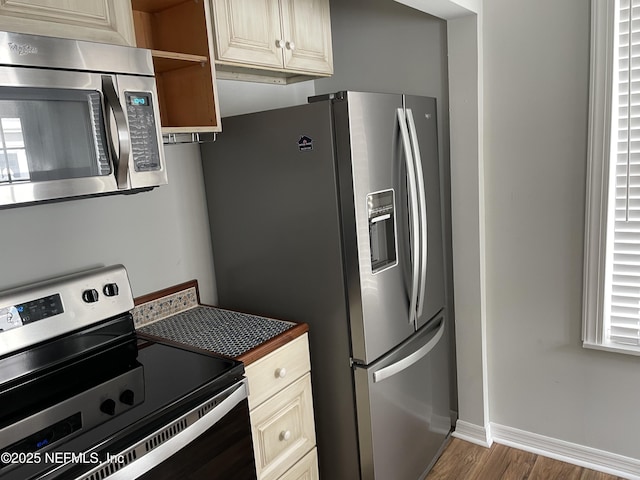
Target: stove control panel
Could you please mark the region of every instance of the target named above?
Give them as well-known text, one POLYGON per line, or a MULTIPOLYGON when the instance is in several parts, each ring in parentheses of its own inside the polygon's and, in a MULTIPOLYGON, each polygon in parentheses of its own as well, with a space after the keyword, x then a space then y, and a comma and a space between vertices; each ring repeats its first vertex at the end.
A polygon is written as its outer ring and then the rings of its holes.
POLYGON ((0 292, 0 357, 73 331, 130 311, 134 305, 133 298, 126 270, 121 264, 109 267, 103 267, 35 283, 30 285, 0 292))
MULTIPOLYGON (((0 451, 22 453, 36 452, 65 441, 76 435, 99 425, 141 404, 145 400, 143 366, 139 364, 131 369, 111 379, 47 409, 0 429, 0 451)), ((0 472, 11 467, 0 462, 0 472)))

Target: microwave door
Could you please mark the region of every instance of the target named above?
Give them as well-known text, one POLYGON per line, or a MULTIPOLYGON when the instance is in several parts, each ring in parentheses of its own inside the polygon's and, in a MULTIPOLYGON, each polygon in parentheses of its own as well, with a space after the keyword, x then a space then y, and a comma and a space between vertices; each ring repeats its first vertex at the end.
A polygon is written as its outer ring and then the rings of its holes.
POLYGON ((53 71, 30 68, 0 67, 0 207, 16 204, 117 191, 110 154, 108 150, 102 98, 102 83, 99 75, 79 72, 53 71))
POLYGON ((117 89, 119 100, 125 113, 130 145, 130 152, 127 169, 130 187, 135 189, 167 184, 167 174, 164 153, 160 140, 162 136, 157 92, 154 78, 150 77, 123 75, 116 75, 117 89))

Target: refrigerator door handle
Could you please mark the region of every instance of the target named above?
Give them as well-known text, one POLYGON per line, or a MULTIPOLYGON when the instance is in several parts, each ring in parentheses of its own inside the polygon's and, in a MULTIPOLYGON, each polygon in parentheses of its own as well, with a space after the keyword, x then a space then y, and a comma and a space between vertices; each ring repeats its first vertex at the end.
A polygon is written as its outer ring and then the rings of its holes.
POLYGON ((412 270, 412 283, 409 312, 409 323, 417 326, 417 316, 416 318, 418 291, 419 263, 420 248, 419 241, 420 233, 419 216, 415 168, 405 113, 403 108, 397 108, 397 116, 404 149, 408 183, 408 192, 410 207, 410 217, 411 223, 410 234, 412 270))
POLYGON ((417 302, 417 315, 419 318, 422 314, 426 287, 427 259, 428 242, 426 193, 423 172, 422 162, 419 148, 417 132, 413 115, 411 109, 406 109, 406 114, 409 127, 409 131, 413 152, 413 157, 415 164, 419 206, 420 232, 420 264, 419 273, 420 277, 419 286, 419 296, 417 302))
POLYGON ((445 327, 445 320, 443 316, 437 331, 434 336, 425 344, 412 353, 398 361, 377 371, 373 372, 373 379, 374 383, 380 382, 397 374, 408 368, 423 358, 431 352, 439 342, 443 335, 445 327))

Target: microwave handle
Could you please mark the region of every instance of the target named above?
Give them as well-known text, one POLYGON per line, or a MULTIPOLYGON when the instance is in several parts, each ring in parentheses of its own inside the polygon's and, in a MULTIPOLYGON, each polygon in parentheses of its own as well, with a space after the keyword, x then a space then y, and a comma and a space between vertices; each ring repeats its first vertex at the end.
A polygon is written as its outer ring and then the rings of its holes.
MULTIPOLYGON (((111 109, 113 113, 116 125, 119 147, 119 151, 115 162, 116 178, 118 189, 124 189, 128 188, 128 178, 129 160, 131 149, 131 142, 125 113, 119 99, 111 76, 104 75, 102 78, 102 85, 107 107, 111 109)), ((111 124, 106 121, 107 129, 110 130, 111 124)))

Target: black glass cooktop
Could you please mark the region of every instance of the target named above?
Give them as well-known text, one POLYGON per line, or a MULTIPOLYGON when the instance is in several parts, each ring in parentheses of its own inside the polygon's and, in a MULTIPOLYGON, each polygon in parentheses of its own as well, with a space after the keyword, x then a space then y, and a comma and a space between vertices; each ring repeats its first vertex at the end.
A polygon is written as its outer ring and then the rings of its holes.
MULTIPOLYGON (((11 422, 6 422, 7 412, 0 412, 0 442, 6 425, 14 422, 24 412, 30 416, 38 408, 66 402, 62 397, 66 391, 69 397, 78 393, 78 384, 84 391, 92 389, 82 379, 92 379, 98 389, 108 375, 122 375, 135 385, 115 386, 123 391, 120 401, 116 398, 114 402, 117 406, 115 414, 104 414, 110 405, 105 404, 105 395, 96 394, 95 398, 82 402, 87 411, 66 411, 62 428, 52 420, 51 429, 65 432, 63 440, 51 441, 54 436, 45 427, 29 438, 11 438, 14 449, 25 448, 38 453, 53 452, 77 453, 85 452, 99 445, 102 453, 116 454, 123 443, 142 438, 241 379, 244 372, 242 363, 231 359, 200 353, 174 346, 134 338, 133 342, 126 342, 110 349, 108 353, 92 355, 93 360, 86 363, 76 362, 37 378, 33 378, 3 393, 19 403, 22 394, 28 409, 14 409, 10 412, 11 422), (86 431, 77 425, 81 417, 85 419, 92 415, 107 419, 86 431), (35 392, 41 387, 57 391, 54 395, 39 395, 35 392), (49 397, 46 404, 39 405, 32 400, 39 397, 49 397), (44 378, 49 378, 48 382, 42 383, 44 378)), ((0 480, 22 480, 40 478, 74 478, 96 465, 80 464, 63 466, 41 462, 37 464, 22 463, 0 468, 0 480)))

